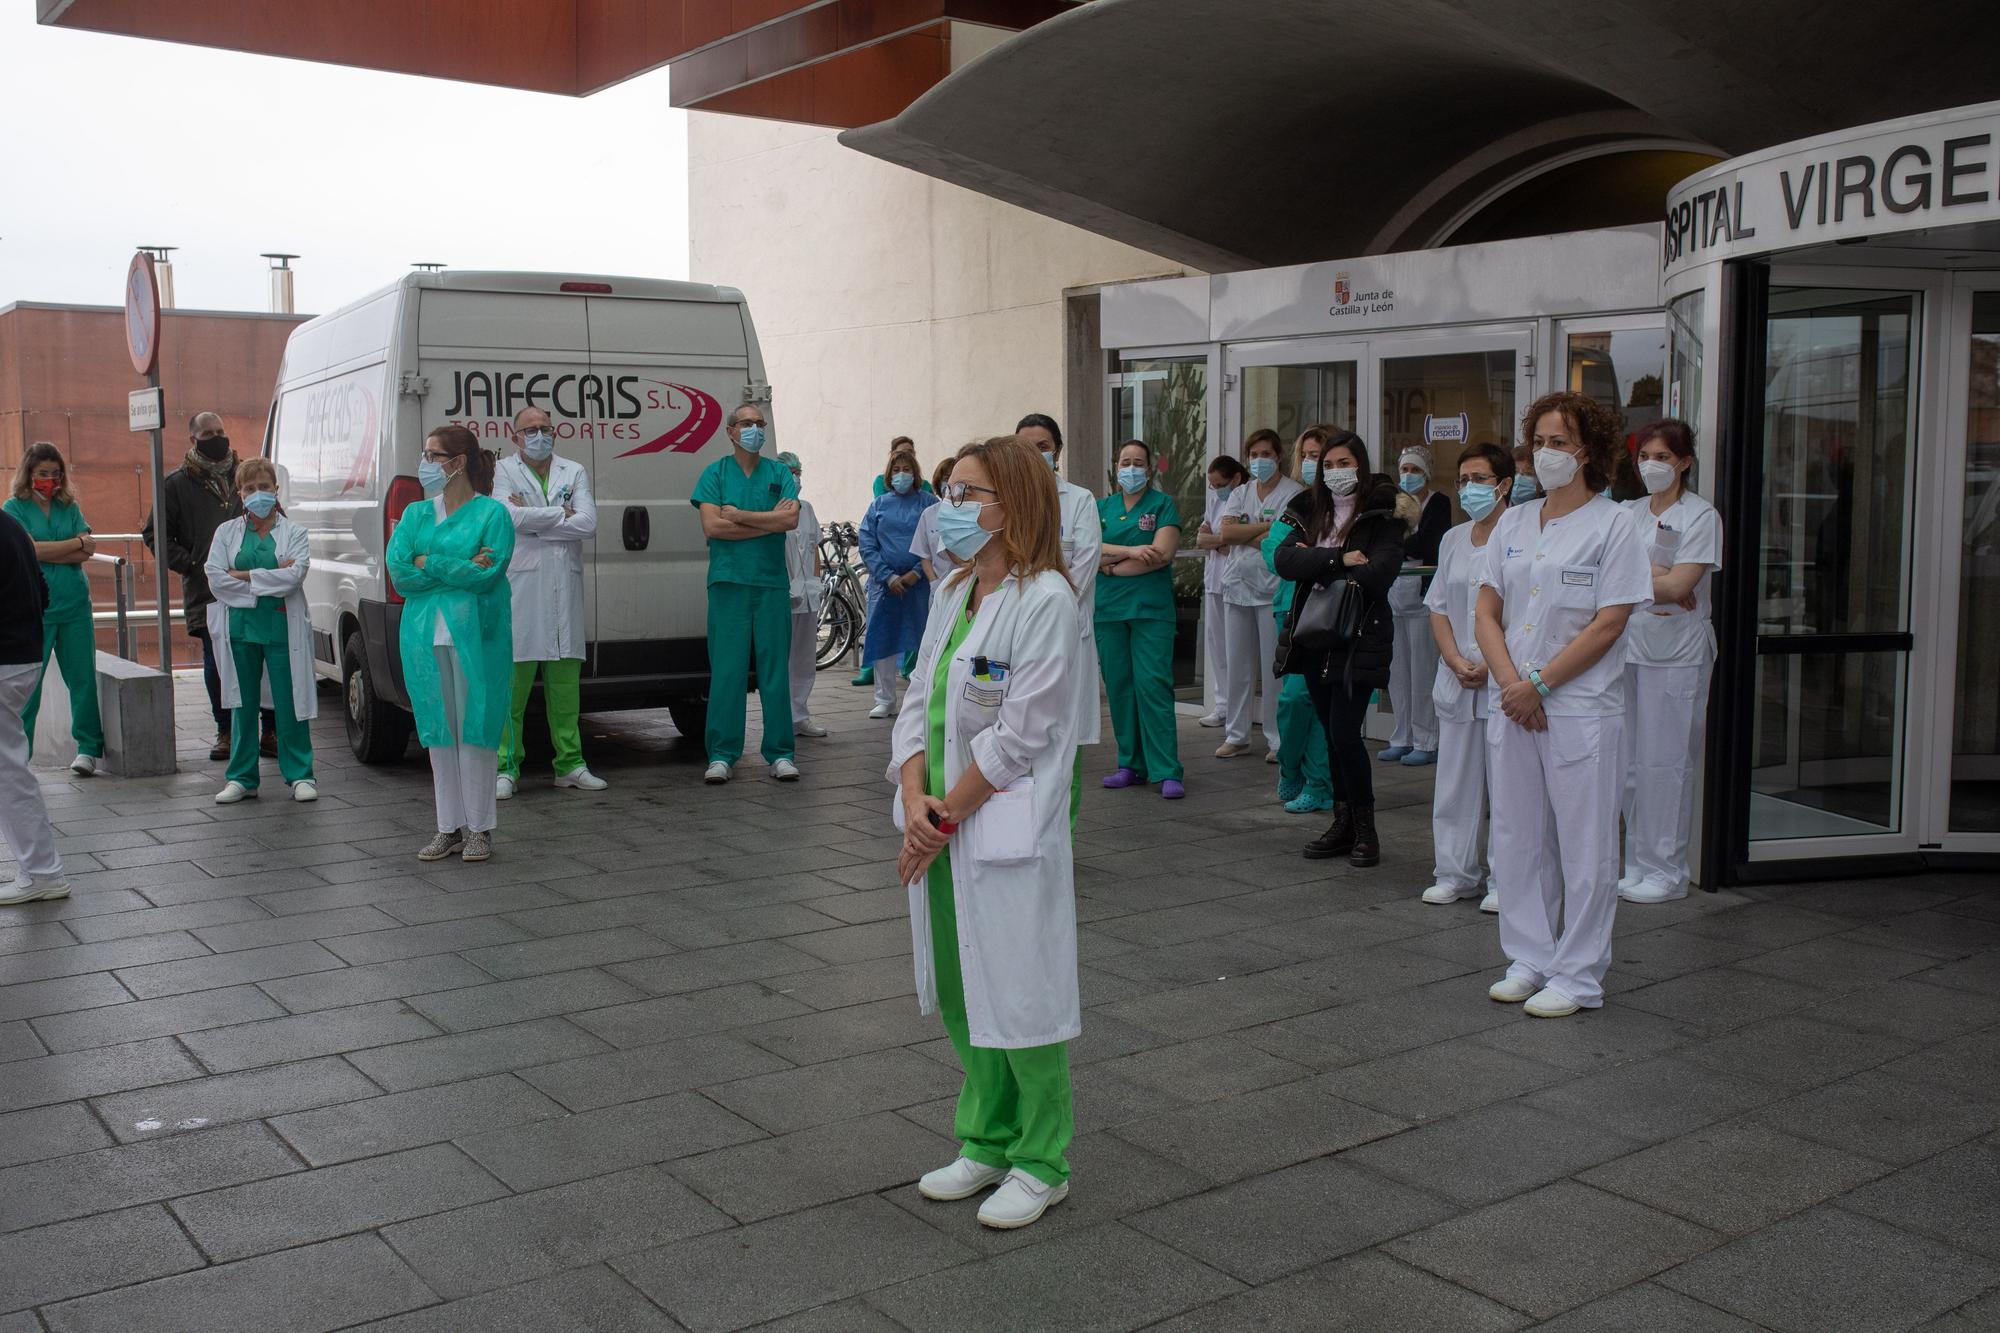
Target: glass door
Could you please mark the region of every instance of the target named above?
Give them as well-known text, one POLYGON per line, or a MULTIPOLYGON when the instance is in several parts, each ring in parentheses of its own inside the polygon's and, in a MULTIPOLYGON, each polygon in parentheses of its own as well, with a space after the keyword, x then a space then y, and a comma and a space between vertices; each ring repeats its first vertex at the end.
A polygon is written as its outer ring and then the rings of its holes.
POLYGON ((1432 454, 1432 484, 1451 496, 1459 457, 1467 445, 1486 441, 1511 450, 1517 434, 1518 415, 1528 403, 1533 372, 1530 350, 1532 328, 1500 332, 1398 339, 1377 344, 1373 430, 1363 429, 1375 470, 1394 475, 1400 451, 1414 444, 1426 444, 1432 454))

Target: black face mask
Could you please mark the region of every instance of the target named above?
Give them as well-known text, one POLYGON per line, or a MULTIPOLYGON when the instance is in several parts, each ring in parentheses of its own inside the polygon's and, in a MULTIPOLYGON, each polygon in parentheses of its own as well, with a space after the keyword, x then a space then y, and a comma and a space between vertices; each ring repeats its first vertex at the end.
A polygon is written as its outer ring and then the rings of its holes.
POLYGON ((230 450, 230 441, 226 435, 219 435, 197 441, 195 448, 205 458, 214 462, 219 462, 226 458, 230 450))

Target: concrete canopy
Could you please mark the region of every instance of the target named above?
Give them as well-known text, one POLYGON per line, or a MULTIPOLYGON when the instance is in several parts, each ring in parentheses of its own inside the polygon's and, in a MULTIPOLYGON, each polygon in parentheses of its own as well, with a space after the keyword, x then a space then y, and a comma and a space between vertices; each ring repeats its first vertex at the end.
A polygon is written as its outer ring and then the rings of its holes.
POLYGON ((2000 95, 2000 11, 1989 3, 1826 0, 1808 5, 1709 0, 1232 0, 1095 0, 1022 33, 948 77, 894 119, 841 135, 850 147, 1213 272, 1445 244, 1469 222, 1560 169, 1563 198, 1545 201, 1546 231, 1656 219, 1670 180, 1717 158, 1853 124, 2000 95), (1625 200, 1595 215, 1560 225, 1598 197, 1625 200))

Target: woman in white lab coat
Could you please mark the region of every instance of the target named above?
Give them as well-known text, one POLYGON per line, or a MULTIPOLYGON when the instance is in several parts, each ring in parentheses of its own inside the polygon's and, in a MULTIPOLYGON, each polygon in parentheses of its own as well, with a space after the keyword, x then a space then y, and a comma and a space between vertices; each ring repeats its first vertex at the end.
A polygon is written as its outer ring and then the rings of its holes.
POLYGON ((1651 576, 1629 515, 1601 494, 1612 472, 1617 425, 1612 413, 1585 395, 1564 391, 1539 398, 1522 418, 1522 434, 1535 446, 1535 471, 1545 497, 1504 513, 1488 541, 1477 581, 1476 639, 1489 673, 1488 751, 1492 822, 1489 855, 1493 879, 1500 884, 1500 940, 1511 967, 1488 991, 1496 1002, 1524 1002, 1533 1017, 1558 1017, 1601 1005, 1617 900, 1619 812, 1625 715, 1622 638, 1630 613, 1651 598, 1651 576))
POLYGON ((1074 1130, 1067 1044, 1081 1029, 1069 808, 1075 756, 1077 599, 1060 550, 1060 513, 1054 479, 1037 450, 1009 435, 962 449, 939 519, 942 539, 968 567, 947 579, 933 600, 913 678, 895 727, 888 778, 898 785, 896 809, 905 836, 896 871, 909 888, 917 991, 923 1012, 939 1012, 966 1074, 954 1124, 961 1156, 922 1178, 919 1189, 929 1199, 962 1199, 999 1184, 980 1210, 979 1221, 996 1229, 1028 1225, 1069 1192, 1066 1151, 1074 1130))
MULTIPOLYGON (((1472 521, 1452 528, 1443 537, 1425 603, 1439 657, 1432 696, 1438 722, 1439 744, 1433 799, 1434 883, 1421 894, 1423 902, 1441 906, 1481 894, 1482 872, 1478 838, 1487 808, 1487 672, 1475 635, 1476 573, 1512 490, 1514 467, 1511 452, 1489 442, 1468 446, 1457 465, 1458 498, 1472 521)), ((1498 912, 1499 896, 1489 879, 1480 904, 1481 911, 1498 912)))
MULTIPOLYGON (((791 611, 791 647, 789 665, 794 732, 797 736, 824 737, 828 731, 810 717, 809 699, 816 679, 819 619, 825 597, 819 548, 822 530, 812 505, 801 497, 797 527, 785 535, 791 611)), ((778 453, 777 460, 789 469, 802 487, 802 465, 796 454, 789 451, 778 453)))
POLYGON ((1278 682, 1273 672, 1279 628, 1272 610, 1280 579, 1264 561, 1260 544, 1303 486, 1284 472, 1284 444, 1275 431, 1257 430, 1245 442, 1244 458, 1252 481, 1234 492, 1221 510, 1214 536, 1227 553, 1222 577, 1228 686, 1225 740, 1214 753, 1224 759, 1247 752, 1253 719, 1262 728, 1267 762, 1278 762, 1278 682))
POLYGON ((231 751, 224 785, 215 798, 216 804, 231 804, 258 796, 260 760, 254 720, 261 701, 275 713, 279 769, 298 803, 317 800, 309 722, 317 715, 316 681, 307 604, 302 585, 311 562, 307 529, 290 519, 279 506, 276 468, 265 458, 252 458, 239 463, 234 479, 245 511, 217 528, 206 557, 205 572, 215 599, 207 609, 207 626, 218 665, 222 706, 234 710, 231 751))
POLYGON ((1209 709, 1198 721, 1202 727, 1221 727, 1226 724, 1228 703, 1227 622, 1223 592, 1223 575, 1230 553, 1217 535, 1223 508, 1238 488, 1248 482, 1249 472, 1232 456, 1220 455, 1209 464, 1203 521, 1197 535, 1196 546, 1204 552, 1203 617, 1209 709))
POLYGON ((1693 433, 1685 422, 1669 418, 1647 425, 1637 434, 1636 464, 1649 496, 1626 502, 1652 570, 1652 605, 1632 615, 1623 638, 1629 715, 1624 801, 1626 872, 1619 885, 1620 896, 1631 903, 1659 903, 1686 895, 1696 767, 1702 751, 1710 677, 1717 648, 1710 616, 1710 577, 1721 568, 1722 540, 1719 513, 1687 486, 1695 454, 1693 433))

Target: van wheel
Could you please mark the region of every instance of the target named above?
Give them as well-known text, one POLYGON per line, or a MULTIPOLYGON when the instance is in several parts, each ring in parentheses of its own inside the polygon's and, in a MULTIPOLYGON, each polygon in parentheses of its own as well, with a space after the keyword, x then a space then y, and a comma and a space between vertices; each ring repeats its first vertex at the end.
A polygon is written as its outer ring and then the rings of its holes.
POLYGON ((352 753, 363 763, 376 764, 394 762, 403 756, 413 724, 410 714, 383 701, 374 687, 366 665, 366 653, 361 635, 357 631, 347 638, 343 658, 343 695, 347 735, 352 753))
POLYGON ((667 706, 672 722, 681 735, 697 745, 704 744, 706 717, 708 702, 705 694, 700 696, 685 696, 668 701, 667 706))

